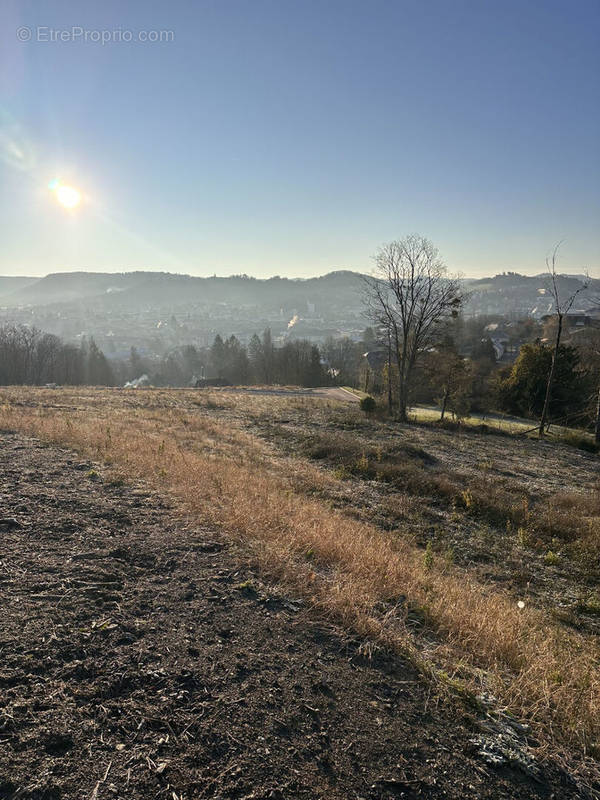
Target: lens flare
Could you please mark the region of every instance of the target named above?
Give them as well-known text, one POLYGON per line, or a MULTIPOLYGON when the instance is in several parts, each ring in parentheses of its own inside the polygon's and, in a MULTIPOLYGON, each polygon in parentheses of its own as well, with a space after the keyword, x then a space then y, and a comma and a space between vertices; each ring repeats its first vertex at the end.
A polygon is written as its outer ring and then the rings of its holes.
POLYGON ((80 204, 82 197, 80 191, 71 186, 63 184, 57 179, 54 179, 49 182, 48 187, 54 194, 57 202, 65 208, 72 209, 76 207, 80 204))

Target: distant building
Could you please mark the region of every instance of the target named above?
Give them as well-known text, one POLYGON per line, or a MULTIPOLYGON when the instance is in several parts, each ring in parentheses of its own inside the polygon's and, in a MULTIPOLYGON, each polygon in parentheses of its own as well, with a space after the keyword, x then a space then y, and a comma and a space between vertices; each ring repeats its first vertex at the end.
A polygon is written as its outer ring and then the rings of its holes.
MULTIPOLYGON (((569 329, 574 329, 587 327, 592 324, 593 320, 589 313, 586 311, 572 311, 564 315, 563 320, 564 325, 569 329)), ((552 320, 556 317, 556 314, 547 314, 541 317, 541 322, 546 323, 552 320)))

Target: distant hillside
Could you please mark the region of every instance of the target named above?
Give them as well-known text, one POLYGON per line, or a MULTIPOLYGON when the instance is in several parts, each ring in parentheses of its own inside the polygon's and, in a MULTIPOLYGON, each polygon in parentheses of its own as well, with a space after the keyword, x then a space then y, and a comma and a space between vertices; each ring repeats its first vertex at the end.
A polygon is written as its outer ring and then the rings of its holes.
POLYGON ((142 280, 139 276, 155 275, 159 277, 164 273, 121 273, 117 274, 84 272, 72 272, 70 273, 53 273, 41 278, 31 281, 12 293, 10 298, 6 298, 12 305, 42 305, 56 303, 67 303, 71 301, 78 301, 108 292, 112 289, 120 291, 135 286, 142 280))
POLYGON ((357 273, 339 270, 320 277, 303 280, 276 277, 264 280, 243 276, 201 278, 184 275, 150 272, 110 273, 58 273, 49 275, 25 286, 3 298, 3 302, 13 305, 47 305, 61 303, 93 304, 94 309, 135 309, 196 304, 211 305, 226 303, 230 305, 288 309, 311 302, 316 309, 359 305, 363 278, 357 273))
MULTIPOLYGON (((474 313, 504 314, 512 312, 531 315, 539 317, 546 313, 552 313, 553 301, 549 292, 550 284, 550 277, 546 272, 535 276, 525 276, 512 272, 507 272, 493 277, 465 281, 466 287, 471 294, 467 305, 467 312, 474 313)), ((587 282, 584 275, 560 275, 557 280, 561 298, 567 298, 587 282)), ((586 309, 593 305, 593 300, 600 296, 600 279, 591 279, 587 288, 580 293, 576 301, 576 309, 586 309)))
POLYGON ((8 276, 0 276, 0 298, 3 299, 5 295, 10 294, 40 280, 40 278, 19 276, 12 277, 8 276))
MULTIPOLYGON (((42 278, 0 278, 0 304, 6 306, 64 306, 108 312, 135 311, 184 307, 216 307, 221 304, 272 311, 314 308, 315 314, 325 317, 330 313, 360 308, 364 280, 359 273, 341 270, 317 278, 303 279, 280 278, 258 279, 242 275, 206 278, 160 272, 93 273, 89 272, 55 273, 42 278)), ((548 275, 524 276, 514 272, 508 272, 488 278, 464 280, 464 285, 470 294, 466 309, 468 314, 529 314, 540 316, 551 310, 548 275)), ((592 298, 600 297, 600 280, 594 279, 577 300, 578 309, 592 306, 592 298)), ((580 274, 559 277, 560 293, 566 297, 581 286, 584 279, 580 274)))

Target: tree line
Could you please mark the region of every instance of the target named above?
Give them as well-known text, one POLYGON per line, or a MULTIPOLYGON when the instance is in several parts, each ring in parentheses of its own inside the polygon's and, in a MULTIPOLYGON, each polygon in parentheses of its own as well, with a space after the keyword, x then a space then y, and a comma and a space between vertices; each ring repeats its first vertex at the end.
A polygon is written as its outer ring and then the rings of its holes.
MULTIPOLYGON (((232 385, 348 385, 374 393, 397 414, 400 376, 396 352, 388 362, 387 331, 373 327, 367 328, 358 342, 346 337, 330 337, 320 346, 305 340, 293 340, 275 347, 269 329, 253 336, 246 347, 235 337, 216 336, 211 347, 203 348, 189 344, 173 349, 157 363, 148 361, 133 347, 127 360, 107 359, 92 338, 78 346, 62 342, 59 337, 25 326, 0 325, 0 384, 122 385, 145 374, 151 386, 189 386, 202 376, 218 378, 232 385), (370 367, 365 353, 376 353, 380 357, 375 367, 370 367)), ((409 385, 403 377, 407 403, 438 403, 442 420, 448 413, 459 419, 471 413, 497 410, 535 419, 542 414, 553 348, 539 340, 544 332, 540 325, 528 319, 514 325, 515 343, 529 337, 513 365, 498 366, 491 341, 484 331, 493 317, 466 318, 450 314, 428 347, 415 356, 409 385)), ((587 424, 595 417, 596 387, 600 380, 600 331, 590 331, 586 337, 579 336, 579 347, 561 343, 556 356, 554 384, 549 411, 551 420, 587 424)))
POLYGON ((215 377, 233 385, 256 384, 285 384, 311 387, 332 383, 332 375, 318 346, 306 340, 290 340, 277 347, 273 344, 270 329, 265 330, 261 337, 254 334, 247 347, 234 336, 224 338, 218 333, 211 347, 203 348, 189 344, 173 349, 158 362, 147 360, 132 346, 128 359, 107 359, 91 337, 78 346, 64 342, 58 337, 25 325, 0 324, 0 385, 43 385, 47 384, 116 386, 146 375, 148 383, 158 386, 189 386, 203 376, 215 377))
POLYGON ((448 413, 460 419, 472 412, 502 411, 538 420, 541 435, 549 422, 585 427, 596 421, 600 440, 600 330, 593 327, 570 339, 563 322, 577 295, 562 300, 557 293, 556 250, 548 263, 555 316, 543 326, 532 318, 511 321, 509 343, 519 354, 511 365, 498 364, 488 329, 500 318, 488 317, 465 318, 461 312, 465 299, 458 276, 449 275, 437 249, 424 237, 413 235, 383 246, 376 254, 374 274, 365 279, 364 306, 372 324, 357 342, 347 337, 329 338, 319 346, 312 341, 290 338, 275 346, 269 329, 253 335, 247 346, 235 337, 217 334, 210 348, 188 344, 172 349, 160 361, 148 360, 133 347, 128 359, 107 359, 91 338, 76 346, 62 341, 59 337, 22 325, 0 325, 0 384, 122 385, 146 374, 148 383, 157 386, 189 386, 205 376, 233 385, 264 384, 312 386, 337 384, 354 386, 377 396, 393 417, 405 422, 412 403, 438 403, 442 420, 448 413))
POLYGON ((114 385, 114 376, 113 371, 107 359, 97 346, 93 339, 84 341, 78 346, 64 342, 58 337, 25 325, 2 324, 0 328, 0 385, 44 385, 50 383, 73 385, 114 385))
POLYGON ((266 384, 295 385, 311 387, 332 383, 332 376, 318 346, 307 340, 290 340, 277 347, 273 344, 270 329, 266 329, 261 336, 253 335, 247 346, 232 335, 224 338, 218 333, 209 349, 188 344, 174 349, 164 357, 158 365, 153 365, 132 349, 126 371, 128 381, 145 373, 153 385, 189 386, 202 377, 216 378, 232 385, 266 384))

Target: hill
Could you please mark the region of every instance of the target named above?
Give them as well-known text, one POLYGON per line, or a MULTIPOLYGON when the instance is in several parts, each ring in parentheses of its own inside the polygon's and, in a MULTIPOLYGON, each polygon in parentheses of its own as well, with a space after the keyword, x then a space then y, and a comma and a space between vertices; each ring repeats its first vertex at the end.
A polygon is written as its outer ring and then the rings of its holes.
POLYGON ((5 296, 16 292, 32 284, 36 283, 40 280, 34 277, 6 276, 0 276, 0 301, 3 301, 5 296))
POLYGON ((349 304, 355 305, 362 286, 362 277, 357 273, 338 271, 320 277, 302 280, 277 277, 262 280, 243 275, 205 278, 158 272, 100 273, 55 273, 18 288, 9 295, 2 298, 7 305, 91 304, 96 309, 137 309, 151 307, 227 304, 241 306, 259 306, 270 309, 305 307, 307 302, 321 308, 340 307, 349 304))
MULTIPOLYGON (((232 306, 272 311, 314 308, 315 313, 326 316, 328 312, 360 308, 363 288, 363 275, 354 271, 338 270, 316 278, 303 279, 281 278, 258 279, 243 275, 204 278, 181 274, 143 271, 116 273, 75 272, 50 274, 42 278, 0 278, 0 300, 4 306, 67 306, 108 311, 134 311, 163 308, 232 306)), ((525 276, 511 271, 488 278, 463 280, 469 295, 466 313, 506 314, 512 312, 540 316, 549 311, 552 302, 548 294, 548 275, 525 276)), ((584 308, 590 306, 592 298, 600 296, 600 279, 590 280, 589 289, 581 293, 577 304, 584 308)), ((585 276, 577 275, 559 277, 561 292, 566 296, 582 285, 585 276)))
MULTIPOLYGON (((539 317, 546 313, 552 313, 552 298, 549 293, 550 277, 546 272, 533 276, 525 276, 510 271, 493 277, 465 281, 465 285, 470 294, 467 310, 473 313, 503 314, 515 312, 539 317)), ((558 275, 558 285, 561 297, 568 297, 587 283, 589 287, 581 292, 577 301, 577 308, 587 308, 593 305, 593 299, 600 296, 600 279, 587 279, 582 275, 558 275)))

